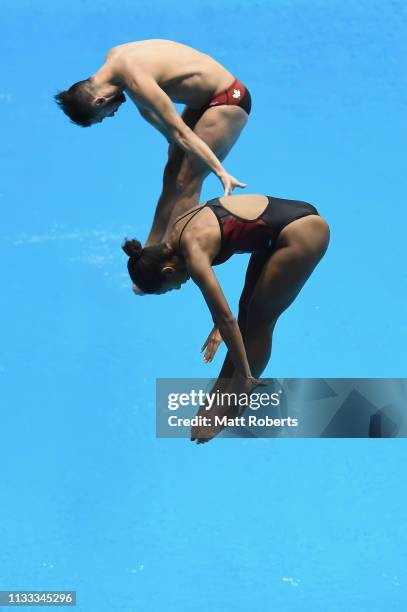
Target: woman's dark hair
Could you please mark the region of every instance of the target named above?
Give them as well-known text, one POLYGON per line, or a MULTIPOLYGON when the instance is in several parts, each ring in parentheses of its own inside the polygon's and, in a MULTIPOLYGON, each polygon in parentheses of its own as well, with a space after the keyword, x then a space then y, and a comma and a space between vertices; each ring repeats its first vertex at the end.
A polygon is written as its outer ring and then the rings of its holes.
POLYGON ((92 120, 95 114, 95 109, 92 103, 92 96, 89 90, 90 80, 86 79, 73 84, 68 90, 60 92, 54 97, 57 103, 66 115, 76 124, 82 127, 88 127, 92 125, 92 120))
POLYGON ((122 246, 123 251, 129 256, 127 267, 131 279, 144 293, 153 293, 159 290, 165 278, 162 272, 162 265, 167 261, 171 254, 170 249, 164 244, 159 244, 150 246, 143 248, 141 244, 138 240, 126 240, 122 246))

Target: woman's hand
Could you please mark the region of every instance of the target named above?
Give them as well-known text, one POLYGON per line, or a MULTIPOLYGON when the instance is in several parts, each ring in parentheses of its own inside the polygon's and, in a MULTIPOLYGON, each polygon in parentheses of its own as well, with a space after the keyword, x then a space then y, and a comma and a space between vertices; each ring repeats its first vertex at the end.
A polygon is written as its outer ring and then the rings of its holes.
POLYGON ((245 188, 246 184, 239 181, 234 177, 223 170, 217 175, 223 185, 224 189, 224 196, 230 195, 235 187, 245 188))
POLYGON ((219 346, 223 340, 221 335, 217 327, 218 326, 214 326, 209 335, 207 339, 201 349, 201 353, 206 349, 204 356, 205 363, 208 363, 212 361, 219 346))

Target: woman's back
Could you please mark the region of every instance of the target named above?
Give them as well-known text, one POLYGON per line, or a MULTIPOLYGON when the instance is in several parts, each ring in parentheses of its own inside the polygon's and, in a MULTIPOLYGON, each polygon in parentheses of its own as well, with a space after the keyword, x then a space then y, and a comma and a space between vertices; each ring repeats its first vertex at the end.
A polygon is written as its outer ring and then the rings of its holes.
POLYGON ((318 214, 317 210, 310 204, 298 201, 275 198, 269 196, 244 194, 212 199, 202 206, 188 212, 176 221, 175 228, 179 223, 178 245, 181 250, 181 238, 185 241, 199 241, 204 250, 210 254, 213 266, 224 262, 236 253, 250 253, 268 250, 272 248, 279 234, 284 227, 295 220, 311 214, 318 214))

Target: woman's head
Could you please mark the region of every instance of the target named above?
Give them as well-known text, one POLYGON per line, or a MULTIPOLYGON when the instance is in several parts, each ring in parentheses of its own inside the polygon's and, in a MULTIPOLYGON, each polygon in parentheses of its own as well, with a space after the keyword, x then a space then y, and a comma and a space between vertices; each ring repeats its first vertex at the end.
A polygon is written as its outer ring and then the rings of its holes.
POLYGON ((123 250, 129 257, 127 266, 130 277, 133 283, 133 290, 138 293, 161 294, 173 289, 179 289, 181 285, 187 281, 189 277, 186 267, 185 261, 183 257, 175 253, 169 245, 162 243, 143 248, 139 241, 126 239, 122 247, 123 250))

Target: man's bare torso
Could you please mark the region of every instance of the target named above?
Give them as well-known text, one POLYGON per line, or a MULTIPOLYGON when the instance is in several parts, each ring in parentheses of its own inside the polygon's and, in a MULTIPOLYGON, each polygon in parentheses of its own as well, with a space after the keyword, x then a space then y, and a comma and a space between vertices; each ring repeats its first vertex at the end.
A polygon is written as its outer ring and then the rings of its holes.
POLYGON ((132 79, 141 79, 147 77, 152 77, 160 87, 174 102, 182 103, 192 108, 200 108, 217 94, 226 89, 232 84, 234 77, 229 71, 211 57, 183 44, 166 40, 146 40, 119 45, 109 51, 106 61, 106 65, 111 64, 112 70, 123 82, 125 90, 131 93, 131 85, 132 79))

